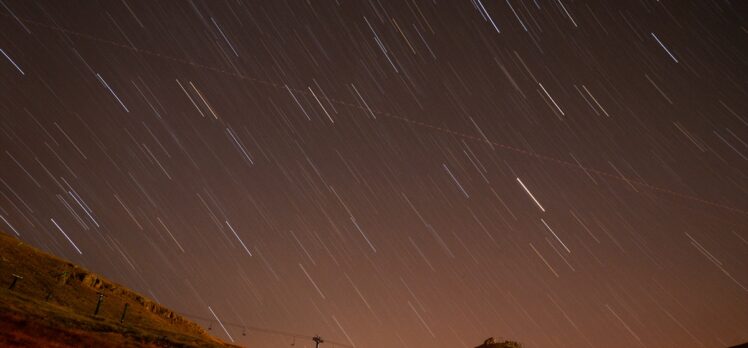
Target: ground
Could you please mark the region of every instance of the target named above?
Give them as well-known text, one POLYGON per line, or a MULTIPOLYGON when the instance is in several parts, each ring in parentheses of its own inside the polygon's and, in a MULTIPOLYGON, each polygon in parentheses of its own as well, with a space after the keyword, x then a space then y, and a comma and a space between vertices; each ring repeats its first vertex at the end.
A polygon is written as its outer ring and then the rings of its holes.
POLYGON ((42 252, 9 235, 0 232, 0 346, 87 347, 115 346, 120 347, 235 347, 210 336, 198 325, 178 315, 173 311, 146 297, 64 260, 42 252), (94 315, 99 294, 104 295, 99 311, 94 315), (120 322, 125 304, 129 305, 123 322, 120 322), (14 275, 22 276, 11 289, 14 275))

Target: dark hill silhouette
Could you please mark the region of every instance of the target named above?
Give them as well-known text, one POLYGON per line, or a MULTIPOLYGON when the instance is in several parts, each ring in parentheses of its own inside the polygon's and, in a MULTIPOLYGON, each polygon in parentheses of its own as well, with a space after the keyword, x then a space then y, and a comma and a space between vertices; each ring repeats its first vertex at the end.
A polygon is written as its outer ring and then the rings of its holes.
POLYGON ((211 336, 198 325, 182 317, 171 310, 125 287, 66 261, 40 251, 0 231, 0 346, 90 347, 236 347, 211 336), (103 297, 97 312, 97 304, 101 293, 103 297))
POLYGON ((514 341, 510 341, 496 342, 494 338, 490 337, 491 338, 486 339, 483 344, 476 347, 474 348, 522 348, 522 345, 519 343, 514 341))

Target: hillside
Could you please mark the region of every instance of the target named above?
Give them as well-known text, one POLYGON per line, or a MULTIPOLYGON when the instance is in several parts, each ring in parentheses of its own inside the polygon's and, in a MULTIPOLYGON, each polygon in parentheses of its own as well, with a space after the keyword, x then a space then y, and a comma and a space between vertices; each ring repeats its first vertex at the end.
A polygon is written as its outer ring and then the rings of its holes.
POLYGON ((178 315, 173 311, 125 287, 66 261, 40 251, 11 236, 0 232, 0 346, 89 347, 113 346, 138 347, 235 347, 210 336, 198 325, 178 315), (94 315, 100 293, 104 296, 97 315, 94 315), (126 303, 127 307, 124 323, 120 322, 126 303), (21 277, 12 288, 14 274, 21 277))

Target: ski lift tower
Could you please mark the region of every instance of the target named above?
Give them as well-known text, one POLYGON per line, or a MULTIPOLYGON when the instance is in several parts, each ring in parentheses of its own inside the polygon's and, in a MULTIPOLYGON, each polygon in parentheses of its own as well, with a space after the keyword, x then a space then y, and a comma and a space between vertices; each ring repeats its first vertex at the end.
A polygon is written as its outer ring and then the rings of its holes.
POLYGON ((318 348, 319 348, 319 344, 324 342, 324 340, 318 335, 317 335, 313 337, 313 341, 316 343, 315 347, 318 348))

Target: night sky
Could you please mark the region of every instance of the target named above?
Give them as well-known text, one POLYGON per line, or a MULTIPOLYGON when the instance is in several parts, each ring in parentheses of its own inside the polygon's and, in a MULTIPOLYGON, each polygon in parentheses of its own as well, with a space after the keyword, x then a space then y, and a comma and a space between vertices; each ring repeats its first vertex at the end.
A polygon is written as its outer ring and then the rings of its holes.
MULTIPOLYGON (((0 228, 24 241, 104 275, 185 314, 225 340, 255 347, 288 347, 294 339, 281 333, 315 335, 354 347, 472 347, 491 336, 520 341, 530 347, 720 347, 748 340, 748 29, 739 1, 420 0, 320 1, 31 1, 1 0, 0 10, 0 228)), ((296 347, 314 344, 300 337, 296 347)))

